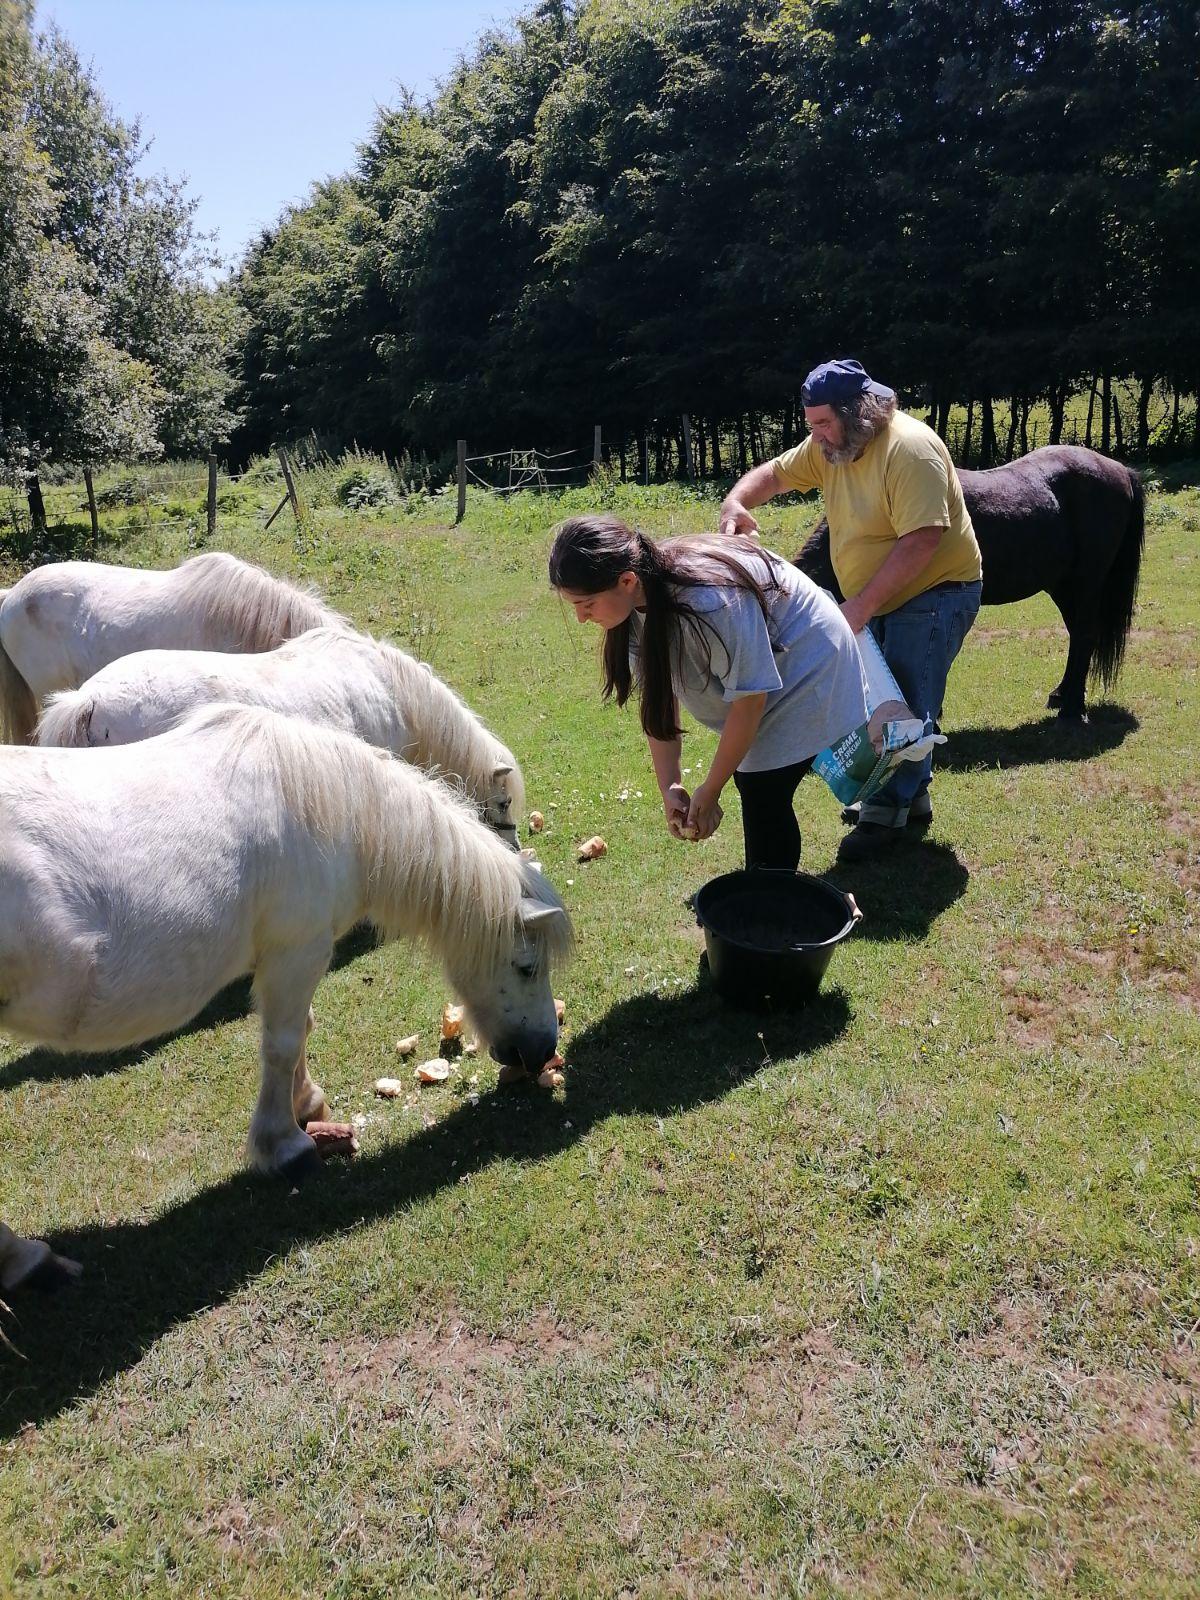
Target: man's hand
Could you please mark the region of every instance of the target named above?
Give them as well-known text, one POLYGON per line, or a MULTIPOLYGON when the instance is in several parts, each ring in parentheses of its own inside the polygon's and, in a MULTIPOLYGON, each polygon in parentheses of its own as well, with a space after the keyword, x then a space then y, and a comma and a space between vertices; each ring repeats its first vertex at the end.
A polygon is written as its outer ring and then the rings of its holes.
POLYGON ((748 509, 738 501, 730 497, 723 502, 719 514, 719 532, 724 537, 743 536, 758 542, 759 525, 748 509))
POLYGON ((840 609, 851 629, 856 635, 866 628, 870 621, 873 614, 869 608, 862 603, 862 595, 852 597, 842 602, 840 609))
POLYGON ((712 836, 720 825, 723 815, 719 802, 719 795, 711 791, 706 784, 701 784, 692 796, 686 820, 687 829, 695 831, 689 835, 698 840, 704 840, 712 836))

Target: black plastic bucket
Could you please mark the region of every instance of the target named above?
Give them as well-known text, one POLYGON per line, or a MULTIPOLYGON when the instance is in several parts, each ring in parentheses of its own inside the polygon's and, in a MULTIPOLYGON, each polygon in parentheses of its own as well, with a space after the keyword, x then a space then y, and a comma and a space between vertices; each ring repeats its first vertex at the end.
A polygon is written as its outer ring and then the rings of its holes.
POLYGON ((817 877, 784 869, 760 868, 731 872, 712 879, 695 894, 693 905, 698 924, 704 931, 709 967, 715 986, 724 998, 740 1006, 792 1008, 803 1005, 815 997, 835 949, 854 929, 863 916, 852 897, 817 877))

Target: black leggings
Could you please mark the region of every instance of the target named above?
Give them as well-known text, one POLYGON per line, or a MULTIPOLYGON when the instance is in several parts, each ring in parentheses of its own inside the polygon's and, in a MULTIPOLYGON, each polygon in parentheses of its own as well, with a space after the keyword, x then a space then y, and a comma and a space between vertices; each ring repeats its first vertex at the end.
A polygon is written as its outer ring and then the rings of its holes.
POLYGON ((777 867, 795 871, 799 863, 801 851, 801 834, 793 807, 793 800, 798 784, 812 766, 812 758, 785 767, 750 773, 734 772, 734 782, 741 799, 746 862, 747 867, 777 867))

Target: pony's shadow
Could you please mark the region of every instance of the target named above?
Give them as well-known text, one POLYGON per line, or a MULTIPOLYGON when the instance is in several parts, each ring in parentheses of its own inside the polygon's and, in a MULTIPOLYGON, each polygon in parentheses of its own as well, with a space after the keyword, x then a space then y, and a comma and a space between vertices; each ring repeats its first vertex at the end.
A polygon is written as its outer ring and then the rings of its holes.
POLYGON ((915 941, 925 936, 938 916, 966 893, 970 874, 951 847, 926 839, 919 843, 902 842, 888 855, 852 865, 836 864, 822 875, 841 890, 852 892, 864 915, 856 936, 873 941, 915 941))
POLYGON ((330 1168, 295 1195, 285 1182, 239 1174, 180 1203, 148 1222, 96 1225, 53 1236, 55 1248, 83 1263, 82 1286, 48 1298, 20 1295, 8 1331, 28 1360, 8 1363, 0 1409, 0 1437, 46 1419, 136 1361, 172 1327, 238 1293, 291 1247, 307 1245, 416 1205, 496 1161, 537 1162, 553 1156, 610 1116, 673 1115, 719 1098, 769 1062, 820 1050, 844 1033, 852 1014, 845 992, 833 986, 802 1011, 765 1014, 727 1009, 709 986, 669 996, 642 994, 623 1002, 573 1038, 566 1106, 528 1084, 469 1100, 402 1143, 330 1168))
POLYGON ((1109 701, 1089 706, 1089 720, 1086 725, 1061 719, 1054 713, 1012 728, 971 728, 954 731, 935 759, 938 770, 961 771, 984 769, 1002 770, 1051 762, 1086 760, 1118 746, 1139 727, 1138 718, 1125 708, 1109 701))
MULTIPOLYGON (((29 1082, 52 1082, 105 1076, 152 1059, 172 1041, 246 1017, 253 1008, 251 977, 243 976, 221 990, 197 1015, 177 1031, 120 1051, 93 1054, 57 1052, 39 1045, 0 1067, 0 1092, 29 1082)), ((336 970, 376 947, 378 939, 374 929, 364 924, 350 931, 336 946, 329 970, 336 970)))

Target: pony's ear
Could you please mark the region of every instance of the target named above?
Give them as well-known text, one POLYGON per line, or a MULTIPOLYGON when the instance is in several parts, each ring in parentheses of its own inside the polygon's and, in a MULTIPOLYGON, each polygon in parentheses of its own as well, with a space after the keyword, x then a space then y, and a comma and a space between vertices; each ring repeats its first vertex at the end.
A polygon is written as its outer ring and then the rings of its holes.
POLYGON ((527 929, 532 929, 543 925, 553 920, 566 917, 566 912, 562 907, 546 906, 527 900, 528 909, 523 907, 522 914, 522 924, 527 929))
POLYGON ((499 765, 493 770, 492 777, 492 781, 497 782, 511 775, 513 771, 512 765, 499 765))

